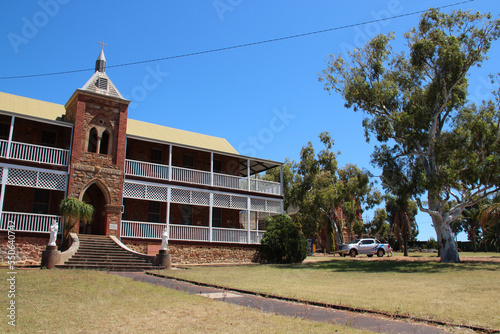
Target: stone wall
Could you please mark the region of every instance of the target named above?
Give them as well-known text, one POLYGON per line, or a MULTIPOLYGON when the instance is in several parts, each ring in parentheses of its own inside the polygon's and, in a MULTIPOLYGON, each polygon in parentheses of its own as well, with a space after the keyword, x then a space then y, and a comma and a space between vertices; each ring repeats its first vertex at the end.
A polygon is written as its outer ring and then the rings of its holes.
MULTIPOLYGON (((250 246, 244 245, 233 245, 195 244, 171 243, 168 246, 168 252, 172 255, 172 265, 195 264, 235 264, 257 262, 256 257, 258 246, 254 245, 250 246)), ((122 240, 125 245, 131 249, 138 252, 150 255, 156 255, 160 247, 160 243, 137 242, 122 240)))
MULTIPOLYGON (((200 244, 174 243, 170 242, 168 246, 168 251, 172 256, 172 264, 176 265, 195 264, 236 264, 256 262, 257 245, 234 245, 200 244)), ((16 266, 25 265, 40 265, 42 253, 49 240, 49 235, 23 235, 15 234, 15 261, 16 266)), ((158 254, 161 242, 133 241, 121 240, 125 245, 133 250, 144 254, 153 255, 158 254)), ((7 266, 9 253, 8 252, 8 237, 5 232, 0 235, 0 264, 7 266)), ((60 235, 57 242, 60 242, 60 235)))
MULTIPOLYGON (((49 234, 45 236, 25 236, 15 235, 15 247, 14 251, 15 259, 15 266, 24 265, 40 265, 41 261, 42 253, 49 241, 49 234)), ((9 260, 8 256, 12 256, 12 252, 9 253, 8 245, 8 237, 6 233, 2 233, 0 236, 0 263, 6 266, 9 260)))

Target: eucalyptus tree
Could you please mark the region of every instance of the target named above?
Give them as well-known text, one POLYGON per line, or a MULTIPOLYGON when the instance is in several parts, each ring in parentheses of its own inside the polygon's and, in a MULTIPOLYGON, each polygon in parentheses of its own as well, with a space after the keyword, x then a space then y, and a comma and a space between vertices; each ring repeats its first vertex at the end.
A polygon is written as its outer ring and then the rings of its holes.
POLYGON ((302 148, 300 155, 300 160, 295 166, 296 180, 293 191, 294 205, 299 208, 298 218, 303 228, 304 233, 317 233, 323 228, 325 219, 332 228, 333 240, 336 248, 343 243, 343 227, 346 226, 351 233, 353 227, 361 218, 363 210, 372 207, 380 202, 380 193, 375 189, 369 177, 369 173, 352 164, 348 164, 342 168, 338 169, 337 154, 333 150, 334 142, 329 132, 324 132, 319 135, 320 140, 326 147, 316 155, 312 142, 302 148))
POLYGON ((357 226, 358 231, 354 231, 360 234, 360 227, 363 227, 362 214, 364 210, 370 209, 381 202, 381 195, 379 191, 375 189, 372 181, 370 181, 370 173, 361 169, 353 164, 345 164, 347 165, 338 170, 338 174, 337 187, 342 195, 342 205, 341 203, 343 217, 345 221, 345 225, 348 229, 350 235, 352 234, 354 226, 357 226))
POLYGON ((282 181, 283 186, 284 204, 284 211, 287 212, 291 205, 293 184, 294 184, 296 177, 294 173, 294 168, 295 162, 290 160, 286 157, 283 167, 283 180, 281 180, 281 168, 278 167, 268 170, 262 177, 263 180, 278 182, 282 181))
POLYGON ((388 215, 388 219, 393 230, 396 239, 399 245, 403 250, 404 256, 408 256, 408 241, 419 233, 415 218, 418 212, 417 206, 415 202, 411 200, 412 196, 419 194, 424 190, 419 185, 422 175, 422 171, 419 165, 413 166, 408 159, 395 159, 394 154, 387 145, 383 145, 377 148, 372 156, 372 163, 382 168, 382 173, 381 177, 382 185, 387 193, 385 197, 386 203, 386 208, 388 215))
POLYGON ((418 212, 416 203, 407 198, 403 197, 392 196, 390 193, 385 196, 387 214, 389 223, 392 228, 395 237, 398 242, 399 246, 403 248, 404 256, 408 256, 408 242, 415 238, 418 234, 418 226, 416 223, 416 216, 418 212))
POLYGON ((463 231, 467 233, 467 237, 469 241, 472 245, 473 252, 477 252, 477 246, 480 241, 480 232, 479 209, 479 202, 473 206, 465 208, 459 218, 453 222, 451 226, 454 232, 458 233, 463 231))
POLYGON ((394 237, 391 233, 390 225, 388 222, 388 214, 384 208, 379 208, 375 210, 373 219, 365 225, 366 230, 367 234, 384 242, 389 242, 394 237))
POLYGON ((305 234, 313 234, 317 236, 319 232, 324 226, 323 222, 326 220, 333 229, 333 234, 335 247, 343 243, 342 228, 342 223, 339 209, 342 203, 342 194, 337 187, 337 153, 333 151, 334 142, 331 136, 328 132, 324 132, 319 135, 320 140, 325 147, 316 155, 314 148, 311 142, 302 148, 300 154, 300 160, 295 166, 295 171, 297 178, 293 192, 293 205, 299 208, 298 218, 305 234))
MULTIPOLYGON (((455 11, 450 14, 443 13, 435 9, 431 9, 422 15, 418 25, 405 34, 407 52, 394 52, 391 46, 394 34, 376 36, 364 46, 351 52, 347 60, 340 56, 332 56, 327 66, 320 77, 327 91, 342 94, 347 108, 363 111, 367 116, 363 122, 367 141, 373 134, 378 141, 384 143, 395 160, 403 162, 410 170, 421 170, 419 185, 427 196, 426 204, 418 201, 420 209, 430 215, 437 235, 442 262, 459 262, 460 260, 450 224, 457 219, 465 208, 500 190, 499 113, 498 106, 490 101, 478 106, 466 106, 468 89, 468 75, 473 67, 479 66, 486 60, 491 44, 500 37, 500 20, 494 20, 490 14, 473 13, 469 11, 455 11), (455 200, 456 204, 446 209, 449 200, 455 200)), ((419 193, 413 197, 420 200, 419 193)))

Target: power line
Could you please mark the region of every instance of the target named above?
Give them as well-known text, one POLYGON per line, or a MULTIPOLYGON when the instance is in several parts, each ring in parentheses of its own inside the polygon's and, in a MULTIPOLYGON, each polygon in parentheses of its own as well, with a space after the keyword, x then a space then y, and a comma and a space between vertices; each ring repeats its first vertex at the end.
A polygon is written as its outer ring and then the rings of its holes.
MULTIPOLYGON (((314 35, 333 31, 345 29, 368 24, 411 16, 425 12, 428 10, 421 10, 413 12, 380 19, 351 24, 327 29, 304 33, 282 37, 260 41, 249 43, 202 51, 166 57, 133 62, 115 65, 107 66, 107 68, 112 68, 129 66, 175 59, 188 57, 218 52, 247 47, 264 44, 277 42, 285 40, 292 39, 314 35)), ((58 75, 75 73, 89 71, 93 70, 93 68, 85 68, 87 69, 82 69, 48 73, 25 75, 5 77, 0 77, 0 80, 30 78, 36 77, 58 75)), ((442 9, 476 1, 477 0, 467 0, 439 7, 435 9, 442 9)))

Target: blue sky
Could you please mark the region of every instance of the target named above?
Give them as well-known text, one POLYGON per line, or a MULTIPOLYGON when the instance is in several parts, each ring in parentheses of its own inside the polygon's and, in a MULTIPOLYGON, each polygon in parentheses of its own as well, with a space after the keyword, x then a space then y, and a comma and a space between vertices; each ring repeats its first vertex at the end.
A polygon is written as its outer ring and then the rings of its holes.
MULTIPOLYGON (((405 0, 364 1, 232 0, 158 1, 95 1, 51 0, 29 1, 3 0, 0 5, 0 77, 20 76, 87 69, 93 69, 68 74, 0 80, 0 91, 61 104, 65 103, 77 88, 81 88, 93 73, 94 64, 102 46, 97 43, 104 39, 108 75, 123 95, 130 100, 129 118, 225 138, 242 154, 279 161, 298 158, 301 147, 311 140, 317 150, 322 149, 317 138, 320 132, 329 131, 335 141, 335 150, 341 151, 339 166, 351 163, 378 173, 369 163, 375 142, 366 143, 361 122, 364 115, 346 109, 340 96, 328 94, 318 80, 318 74, 325 67, 328 54, 346 53, 379 33, 396 32, 396 48, 402 47, 402 35, 418 22, 419 14, 361 25, 356 24, 426 10, 429 6, 439 7, 461 2, 450 0, 421 1, 405 0), (111 67, 117 65, 189 54, 317 31, 333 28, 342 28, 327 32, 239 48, 128 66, 111 67)), ((487 74, 499 72, 498 65, 500 46, 497 42, 490 53, 491 60, 480 69, 474 71, 470 79, 470 100, 477 102, 488 97, 489 84, 487 74)), ((498 0, 477 0, 443 9, 447 12, 453 9, 470 9, 483 12, 491 11, 497 18, 500 10, 498 0)), ((435 236, 429 215, 422 213, 418 216, 420 231, 418 240, 426 240, 435 236)), ((373 218, 370 210, 363 217, 373 218)))

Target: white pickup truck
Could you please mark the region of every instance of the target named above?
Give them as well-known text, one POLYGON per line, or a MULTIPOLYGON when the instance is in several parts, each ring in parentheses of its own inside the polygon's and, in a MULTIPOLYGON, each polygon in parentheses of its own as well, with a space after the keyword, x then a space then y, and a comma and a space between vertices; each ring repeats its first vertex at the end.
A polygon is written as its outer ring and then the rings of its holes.
POLYGON ((392 249, 390 245, 386 243, 382 243, 378 240, 373 238, 363 238, 354 240, 347 244, 344 244, 339 247, 339 251, 341 251, 343 256, 348 255, 354 257, 360 254, 365 254, 369 257, 372 257, 375 253, 379 257, 383 257, 385 254, 392 255, 392 249))

